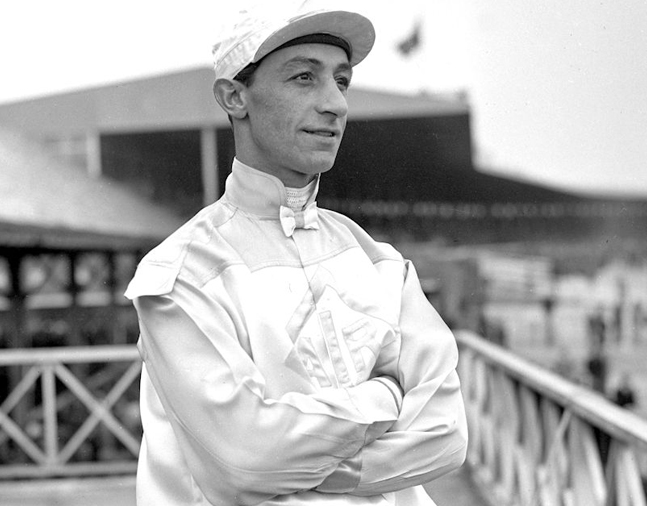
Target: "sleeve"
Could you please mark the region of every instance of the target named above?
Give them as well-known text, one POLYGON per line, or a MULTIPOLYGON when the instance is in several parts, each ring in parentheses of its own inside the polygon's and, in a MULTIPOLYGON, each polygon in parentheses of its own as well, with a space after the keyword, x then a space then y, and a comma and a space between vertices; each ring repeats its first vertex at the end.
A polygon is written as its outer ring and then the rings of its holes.
POLYGON ((351 465, 344 461, 317 490, 333 493, 347 493, 367 496, 391 492, 428 482, 459 467, 465 460, 467 444, 467 426, 459 379, 457 374, 458 350, 452 333, 423 294, 413 265, 408 263, 402 292, 400 322, 401 334, 401 348, 396 376, 404 392, 402 409, 397 421, 389 431, 372 443, 365 446, 353 459, 362 461, 359 483, 349 487, 350 480, 343 478, 352 474, 351 465))
POLYGON ((140 319, 141 335, 139 345, 150 378, 176 434, 193 477, 207 498, 214 503, 249 505, 260 503, 274 496, 315 488, 344 460, 350 460, 365 445, 383 434, 397 419, 399 401, 393 390, 381 380, 373 380, 349 389, 326 389, 308 394, 293 392, 276 399, 266 396, 263 376, 237 340, 241 322, 236 322, 234 303, 224 290, 219 290, 220 298, 217 302, 196 288, 177 281, 171 295, 140 296, 134 300, 140 319))

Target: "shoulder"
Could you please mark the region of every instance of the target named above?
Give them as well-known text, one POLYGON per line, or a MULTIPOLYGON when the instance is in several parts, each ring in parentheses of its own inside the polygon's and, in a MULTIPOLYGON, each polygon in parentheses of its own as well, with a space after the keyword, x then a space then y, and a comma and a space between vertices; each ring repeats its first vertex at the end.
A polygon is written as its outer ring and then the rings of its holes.
POLYGON ((385 261, 392 261, 404 263, 402 255, 390 244, 376 240, 363 228, 350 218, 338 212, 326 209, 320 209, 321 216, 325 219, 329 220, 344 228, 352 235, 359 246, 374 264, 385 261))
POLYGON ((201 284, 206 277, 215 276, 232 263, 237 262, 237 256, 219 232, 219 228, 233 217, 235 211, 220 202, 216 202, 202 210, 156 247, 146 254, 139 264, 135 273, 125 293, 126 298, 132 299, 142 296, 167 294, 171 292, 179 276, 185 278, 193 284, 201 284))

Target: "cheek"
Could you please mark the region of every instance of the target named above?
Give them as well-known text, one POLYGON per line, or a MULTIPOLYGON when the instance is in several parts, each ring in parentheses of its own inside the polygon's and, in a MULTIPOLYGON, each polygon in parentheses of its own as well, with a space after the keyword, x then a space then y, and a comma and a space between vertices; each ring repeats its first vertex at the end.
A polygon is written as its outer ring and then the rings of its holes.
POLYGON ((262 127, 268 129, 265 134, 271 137, 281 136, 285 135, 290 127, 291 121, 291 109, 289 105, 281 101, 267 97, 269 98, 258 104, 256 111, 257 121, 262 127))

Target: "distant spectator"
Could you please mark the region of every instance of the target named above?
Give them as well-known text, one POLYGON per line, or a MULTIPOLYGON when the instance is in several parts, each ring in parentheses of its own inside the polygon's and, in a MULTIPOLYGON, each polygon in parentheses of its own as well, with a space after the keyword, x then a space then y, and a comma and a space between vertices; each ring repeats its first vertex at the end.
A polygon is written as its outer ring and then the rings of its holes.
POLYGON ((589 374, 590 372, 592 383, 592 388, 596 391, 604 394, 606 390, 607 366, 607 362, 606 358, 602 352, 596 350, 590 357, 587 363, 589 374))
POLYGON ((621 302, 614 307, 611 325, 611 335, 612 339, 614 339, 616 343, 620 343, 622 338, 622 331, 624 323, 623 318, 623 303, 621 302))
POLYGON ((599 348, 604 346, 605 336, 607 330, 606 325, 604 318, 603 311, 600 307, 595 314, 591 315, 588 321, 590 335, 591 341, 593 348, 599 348))
POLYGON ((612 400, 618 405, 625 408, 630 408, 634 406, 636 401, 634 389, 630 377, 626 374, 622 374, 619 384, 614 393, 612 400))
POLYGON ((485 314, 481 313, 479 320, 479 333, 488 340, 498 345, 505 347, 506 345, 506 336, 503 324, 499 321, 488 318, 485 314))

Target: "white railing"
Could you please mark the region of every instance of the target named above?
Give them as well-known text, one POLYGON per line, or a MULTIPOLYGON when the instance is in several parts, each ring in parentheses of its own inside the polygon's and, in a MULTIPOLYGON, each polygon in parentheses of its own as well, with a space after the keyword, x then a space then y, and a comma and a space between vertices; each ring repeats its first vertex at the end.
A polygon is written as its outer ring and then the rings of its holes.
POLYGON ((470 434, 468 462, 475 478, 486 490, 493 504, 517 506, 646 506, 642 469, 647 453, 647 421, 613 404, 591 390, 573 383, 469 332, 456 332, 461 353, 460 373, 466 404, 470 434))
MULTIPOLYGON (((461 352, 460 369, 470 428, 468 463, 477 482, 486 488, 486 495, 498 506, 647 506, 640 469, 647 455, 647 421, 607 401, 589 389, 572 383, 469 332, 456 332, 461 352), (602 458, 601 445, 609 452, 602 458)), ((11 372, 13 386, 0 404, 0 479, 134 473, 141 435, 137 417, 137 382, 142 367, 135 346, 89 347, 0 351, 0 373, 11 372), (87 446, 100 450, 88 453, 87 446)))
POLYGON ((6 395, 0 405, 0 478, 15 478, 117 474, 134 472, 140 444, 141 434, 136 406, 141 363, 135 346, 96 346, 94 347, 4 350, 0 352, 0 366, 6 395))

